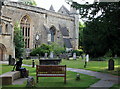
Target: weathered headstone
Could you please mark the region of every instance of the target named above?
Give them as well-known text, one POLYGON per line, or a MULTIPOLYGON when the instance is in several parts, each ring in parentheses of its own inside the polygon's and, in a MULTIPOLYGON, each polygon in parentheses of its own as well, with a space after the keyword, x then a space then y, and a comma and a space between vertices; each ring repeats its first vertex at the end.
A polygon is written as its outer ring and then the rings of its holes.
POLYGON ((44 58, 47 58, 48 53, 45 53, 44 58))
POLYGON ((9 64, 10 65, 11 65, 11 61, 12 57, 13 56, 9 55, 9 60, 8 58, 9 64))
POLYGON ((76 60, 76 53, 73 53, 73 59, 76 60))
POLYGON ((85 54, 83 54, 83 60, 85 60, 85 54))
POLYGON ((12 58, 11 61, 10 65, 15 65, 15 58, 12 58))
POLYGON ((38 59, 40 59, 40 55, 38 54, 37 53, 38 59))
POLYGON ((50 58, 53 58, 53 52, 50 52, 50 58))
POLYGON ((85 58, 85 62, 84 67, 85 69, 87 65, 87 63, 89 60, 89 55, 87 54, 85 58))
POLYGON ((89 55, 87 53, 86 58, 86 62, 89 62, 89 55))
POLYGON ((116 54, 114 58, 117 58, 117 54, 116 54))
POLYGON ((114 70, 114 60, 112 59, 111 58, 108 62, 108 70, 114 70))

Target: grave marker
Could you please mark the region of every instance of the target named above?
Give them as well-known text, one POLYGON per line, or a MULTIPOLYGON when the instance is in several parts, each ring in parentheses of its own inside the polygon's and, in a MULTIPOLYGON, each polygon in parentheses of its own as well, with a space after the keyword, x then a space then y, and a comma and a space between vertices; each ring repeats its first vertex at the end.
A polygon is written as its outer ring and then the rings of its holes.
POLYGON ((111 58, 108 62, 108 70, 114 70, 114 60, 112 59, 111 58))

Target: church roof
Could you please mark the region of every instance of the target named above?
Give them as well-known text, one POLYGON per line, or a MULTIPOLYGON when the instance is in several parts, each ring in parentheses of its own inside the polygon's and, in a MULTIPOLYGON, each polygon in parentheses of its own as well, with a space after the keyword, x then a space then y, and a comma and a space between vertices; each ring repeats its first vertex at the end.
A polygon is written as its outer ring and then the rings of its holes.
POLYGON ((65 48, 72 48, 72 45, 69 38, 63 38, 65 46, 67 47, 65 48))
POLYGON ((59 28, 63 36, 69 36, 69 31, 68 33, 67 27, 61 27, 59 24, 59 28))
POLYGON ((70 12, 69 11, 63 4, 60 9, 59 8, 58 12, 61 13, 69 15, 70 12))
POLYGON ((53 5, 51 5, 49 9, 51 11, 55 11, 53 7, 53 5))

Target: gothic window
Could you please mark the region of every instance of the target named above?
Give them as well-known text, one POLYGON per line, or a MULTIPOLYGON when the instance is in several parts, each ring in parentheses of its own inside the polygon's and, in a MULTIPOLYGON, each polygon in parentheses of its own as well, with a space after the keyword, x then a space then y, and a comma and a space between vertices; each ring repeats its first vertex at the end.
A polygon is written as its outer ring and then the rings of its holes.
POLYGON ((5 33, 8 33, 8 24, 6 24, 5 27, 5 33))
POLYGON ((55 29, 56 28, 52 27, 50 29, 51 38, 51 42, 54 42, 55 40, 55 29))
POLYGON ((24 38, 25 46, 25 48, 29 48, 30 46, 30 22, 28 16, 24 16, 22 19, 20 25, 21 23, 21 27, 24 38))

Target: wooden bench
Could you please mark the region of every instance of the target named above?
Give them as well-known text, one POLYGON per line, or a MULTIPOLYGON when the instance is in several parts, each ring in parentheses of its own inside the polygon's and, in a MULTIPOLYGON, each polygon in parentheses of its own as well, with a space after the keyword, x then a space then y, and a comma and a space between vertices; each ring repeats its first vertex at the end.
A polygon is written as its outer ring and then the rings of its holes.
POLYGON ((38 84, 38 77, 64 77, 64 83, 66 83, 66 65, 36 65, 36 81, 38 84))

